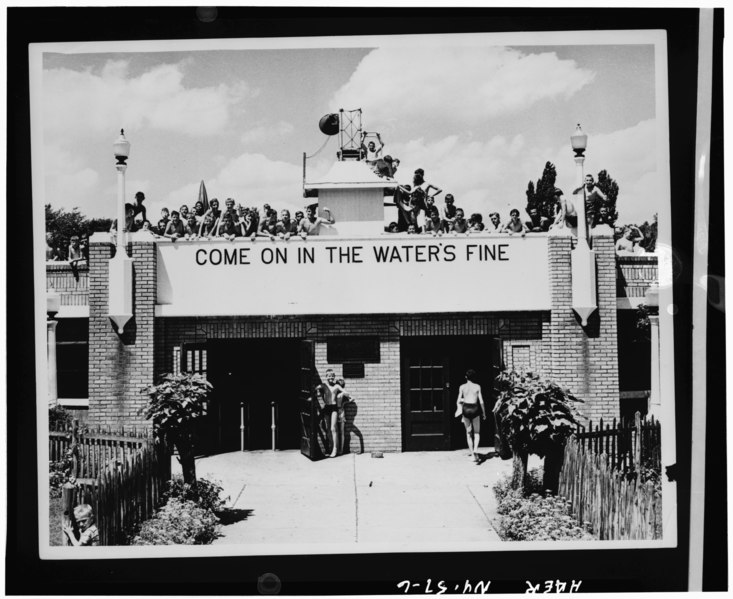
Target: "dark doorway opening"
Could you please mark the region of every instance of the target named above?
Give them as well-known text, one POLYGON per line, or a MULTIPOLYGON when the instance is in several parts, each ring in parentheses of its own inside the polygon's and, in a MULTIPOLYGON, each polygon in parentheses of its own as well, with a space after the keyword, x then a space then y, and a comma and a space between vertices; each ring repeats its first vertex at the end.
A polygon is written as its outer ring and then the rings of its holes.
POLYGON ((298 340, 282 340, 255 339, 251 340, 211 340, 207 343, 208 357, 207 376, 214 388, 201 438, 202 448, 206 454, 241 450, 272 449, 273 411, 274 411, 276 449, 295 449, 300 446, 299 405, 300 369, 298 340))
POLYGON ((481 421, 481 438, 480 447, 492 447, 494 440, 494 423, 491 413, 495 400, 493 389, 493 382, 501 367, 501 340, 492 337, 476 335, 472 336, 457 336, 405 338, 401 339, 402 380, 403 451, 448 450, 466 447, 466 434, 462 419, 454 416, 459 388, 465 381, 465 374, 468 369, 475 369, 487 412, 487 419, 481 421))

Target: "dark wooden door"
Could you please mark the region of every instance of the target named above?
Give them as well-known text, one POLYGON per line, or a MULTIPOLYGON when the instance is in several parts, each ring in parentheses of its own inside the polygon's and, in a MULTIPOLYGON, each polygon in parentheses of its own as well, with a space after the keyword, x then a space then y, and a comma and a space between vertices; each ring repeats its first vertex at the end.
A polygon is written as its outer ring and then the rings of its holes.
POLYGON ((402 378, 403 388, 402 398, 403 406, 403 442, 405 451, 447 450, 450 445, 450 415, 448 382, 449 378, 448 356, 444 352, 426 351, 418 345, 406 345, 403 349, 403 374, 402 378))
POLYGON ((310 340, 301 340, 299 350, 300 373, 299 396, 300 434, 300 445, 301 453, 312 460, 322 459, 325 454, 320 426, 320 408, 316 393, 316 388, 318 383, 315 370, 315 343, 310 340))

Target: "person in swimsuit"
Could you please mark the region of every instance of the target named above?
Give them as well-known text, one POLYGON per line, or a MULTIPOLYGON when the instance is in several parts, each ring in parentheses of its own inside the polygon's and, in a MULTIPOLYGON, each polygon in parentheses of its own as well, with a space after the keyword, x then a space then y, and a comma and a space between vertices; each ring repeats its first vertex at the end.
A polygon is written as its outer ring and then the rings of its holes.
POLYGON ((583 185, 573 190, 573 195, 577 195, 583 192, 586 209, 586 219, 588 229, 592 228, 596 213, 598 208, 605 203, 608 199, 606 195, 595 183, 594 178, 591 174, 587 174, 583 185))
POLYGON ((344 403, 351 400, 351 397, 349 393, 345 391, 345 380, 342 378, 337 379, 337 383, 341 388, 341 392, 337 398, 338 417, 339 429, 339 454, 343 453, 345 438, 345 412, 344 403))
POLYGON ((310 205, 306 210, 306 218, 302 220, 299 226, 299 234, 304 238, 308 236, 319 235, 321 225, 324 224, 333 225, 335 221, 329 209, 325 207, 321 210, 329 216, 326 218, 316 216, 315 209, 310 205))
POLYGON ((485 230, 490 233, 500 233, 502 229, 502 225, 500 220, 500 216, 498 212, 491 212, 489 215, 489 224, 487 225, 485 230))
POLYGON ((528 230, 525 224, 521 222, 520 218, 520 214, 518 209, 515 208, 510 211, 510 219, 503 228, 503 232, 509 233, 511 236, 515 233, 520 233, 523 238, 528 231, 528 230))
POLYGON ((577 227, 578 221, 578 217, 577 212, 573 203, 565 198, 561 189, 555 188, 553 193, 555 200, 555 215, 553 223, 549 229, 554 229, 573 228, 577 227))
POLYGON ((462 421, 466 430, 467 441, 470 454, 473 458, 475 463, 480 463, 480 460, 476 452, 480 443, 480 420, 486 418, 486 413, 480 385, 475 383, 476 373, 473 369, 469 369, 465 374, 467 382, 460 386, 457 402, 457 406, 456 417, 462 416, 462 421))
POLYGON ((332 442, 332 453, 326 457, 336 457, 340 446, 339 439, 339 407, 343 401, 342 395, 344 389, 337 383, 335 372, 330 368, 326 370, 326 380, 321 386, 322 395, 324 403, 323 411, 322 412, 331 432, 332 442))

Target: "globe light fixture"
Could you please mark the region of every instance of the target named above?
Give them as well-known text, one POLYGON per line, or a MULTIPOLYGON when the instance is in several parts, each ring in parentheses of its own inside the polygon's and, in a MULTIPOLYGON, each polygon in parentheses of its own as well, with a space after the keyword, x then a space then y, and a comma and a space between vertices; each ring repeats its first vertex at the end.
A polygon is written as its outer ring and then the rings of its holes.
POLYGON ((582 130, 580 124, 577 124, 576 130, 571 137, 571 145, 573 150, 578 157, 582 157, 587 147, 587 135, 582 130))
POLYGON ((121 128, 120 135, 114 143, 113 145, 115 158, 117 159, 117 164, 125 165, 130 153, 130 142, 125 138, 124 133, 124 129, 121 128))

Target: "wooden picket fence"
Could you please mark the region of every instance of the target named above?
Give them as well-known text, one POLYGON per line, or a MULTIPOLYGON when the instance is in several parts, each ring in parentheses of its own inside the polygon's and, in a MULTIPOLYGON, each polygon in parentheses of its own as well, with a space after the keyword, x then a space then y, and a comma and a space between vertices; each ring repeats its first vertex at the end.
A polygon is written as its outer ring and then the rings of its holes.
POLYGON ((68 484, 62 489, 66 518, 77 504, 88 503, 93 507, 99 534, 100 545, 120 545, 126 543, 128 535, 136 525, 151 517, 162 502, 167 483, 171 477, 171 454, 164 442, 154 442, 152 437, 145 431, 117 429, 95 429, 82 431, 72 426, 53 431, 51 437, 51 458, 61 455, 76 443, 74 451, 77 455, 74 471, 79 474, 74 485, 68 484))
POLYGON ((123 462, 128 457, 137 453, 144 447, 154 442, 149 428, 121 427, 114 429, 107 427, 81 427, 76 419, 73 423, 58 423, 49 430, 49 459, 54 462, 63 460, 68 451, 72 450, 71 456, 73 463, 71 474, 79 479, 96 479, 107 465, 123 462))
POLYGON ((578 426, 576 437, 581 447, 596 455, 604 455, 607 465, 612 468, 624 472, 634 472, 639 470, 642 465, 660 472, 661 468, 661 425, 653 417, 648 420, 641 418, 638 411, 634 419, 618 421, 614 418, 611 423, 602 419, 594 425, 593 421, 589 421, 588 427, 578 426))
POLYGON ((661 506, 661 496, 655 491, 653 482, 642 483, 638 478, 618 470, 604 453, 595 453, 590 451, 574 438, 570 438, 565 446, 564 460, 560 475, 558 494, 569 500, 573 516, 581 523, 588 522, 600 540, 647 540, 659 538, 661 506))

